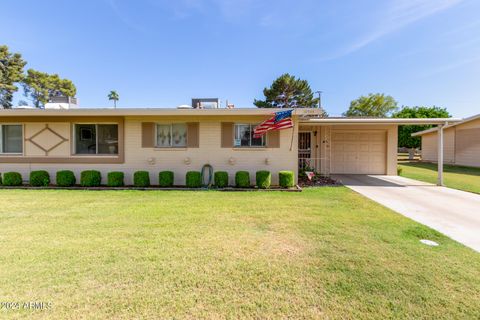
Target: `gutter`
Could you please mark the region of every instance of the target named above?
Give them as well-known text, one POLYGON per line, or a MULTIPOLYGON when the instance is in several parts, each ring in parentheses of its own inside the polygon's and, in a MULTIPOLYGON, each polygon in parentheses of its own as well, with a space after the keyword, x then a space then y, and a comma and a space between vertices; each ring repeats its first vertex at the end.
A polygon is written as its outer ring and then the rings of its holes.
POLYGON ((300 120, 300 124, 308 125, 317 124, 355 124, 359 125, 382 124, 390 124, 405 125, 422 124, 443 125, 447 125, 450 123, 454 123, 459 122, 463 119, 455 118, 372 118, 368 119, 362 118, 318 118, 316 119, 300 120))

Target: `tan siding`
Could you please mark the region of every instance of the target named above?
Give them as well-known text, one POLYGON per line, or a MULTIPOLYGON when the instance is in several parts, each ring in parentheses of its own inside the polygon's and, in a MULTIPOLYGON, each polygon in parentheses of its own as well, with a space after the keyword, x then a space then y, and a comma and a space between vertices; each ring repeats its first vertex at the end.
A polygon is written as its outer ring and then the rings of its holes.
POLYGON ((199 146, 199 123, 197 122, 191 122, 187 123, 187 147, 192 148, 198 148, 199 146))
POLYGON ((164 149, 139 149, 138 139, 133 138, 140 134, 141 128, 139 120, 126 120, 126 131, 129 132, 125 147, 126 152, 125 165, 128 172, 142 169, 146 169, 154 173, 151 181, 156 184, 158 178, 156 173, 162 170, 171 170, 175 172, 175 184, 184 184, 185 173, 190 170, 200 170, 204 164, 211 164, 216 171, 223 170, 229 172, 232 185, 235 172, 241 170, 249 171, 253 177, 257 170, 270 170, 272 174, 272 180, 274 184, 278 183, 278 170, 291 170, 296 172, 297 160, 297 150, 295 142, 291 151, 289 150, 290 144, 291 130, 281 130, 280 135, 281 143, 279 148, 245 149, 221 148, 222 130, 222 121, 199 122, 199 140, 200 148, 164 149), (150 165, 152 158, 155 163, 150 165))
POLYGON ((457 135, 456 140, 456 164, 460 165, 480 167, 480 119, 479 119, 456 126, 456 131, 457 135))
POLYGON ((234 135, 233 129, 234 123, 232 122, 222 122, 221 125, 221 147, 224 148, 229 148, 233 147, 233 143, 234 135))
MULTIPOLYGON (((12 171, 19 171, 26 180, 31 170, 46 169, 54 180, 56 171, 66 169, 74 171, 78 180, 81 171, 89 169, 96 169, 102 172, 104 184, 108 171, 125 171, 125 182, 131 185, 133 173, 138 170, 146 170, 150 172, 151 179, 153 184, 158 184, 158 172, 164 170, 172 170, 175 174, 175 184, 182 185, 185 181, 185 173, 190 170, 200 170, 204 164, 211 164, 216 171, 221 170, 228 171, 230 178, 230 183, 234 184, 234 175, 237 170, 248 170, 253 178, 257 170, 270 170, 272 174, 272 184, 278 184, 278 170, 293 170, 297 177, 297 144, 295 140, 290 151, 290 141, 292 133, 292 129, 283 130, 279 133, 281 142, 279 148, 244 149, 226 148, 221 148, 221 123, 231 121, 233 117, 190 117, 130 117, 125 119, 124 128, 124 137, 125 159, 124 163, 110 164, 94 163, 90 164, 70 163, 0 163, 0 172, 12 171), (177 122, 199 122, 199 148, 142 148, 142 122, 168 121, 177 122)), ((265 117, 251 116, 237 116, 238 122, 247 123, 257 123, 265 119, 265 117)), ((68 123, 58 123, 64 128, 65 132, 70 132, 68 123)), ((64 153, 70 150, 70 143, 67 142, 68 148, 61 151, 64 153)))
POLYGON ((279 148, 280 146, 280 131, 276 130, 275 131, 271 131, 267 132, 267 147, 272 148, 279 148))
MULTIPOLYGON (((438 138, 436 132, 432 132, 424 135, 422 137, 421 147, 422 161, 437 162, 438 158, 437 156, 438 152, 438 138)), ((455 164, 455 127, 451 127, 444 130, 444 163, 449 164, 455 164)))
POLYGON ((150 148, 155 146, 155 123, 151 122, 143 122, 142 125, 141 138, 142 148, 150 148))

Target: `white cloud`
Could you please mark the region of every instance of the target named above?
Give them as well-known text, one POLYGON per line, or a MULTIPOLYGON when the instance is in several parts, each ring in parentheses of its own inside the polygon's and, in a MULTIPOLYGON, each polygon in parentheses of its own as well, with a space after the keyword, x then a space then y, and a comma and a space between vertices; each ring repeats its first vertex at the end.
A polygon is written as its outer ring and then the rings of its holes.
POLYGON ((329 59, 337 58, 354 52, 364 47, 381 38, 399 30, 411 24, 457 5, 461 3, 464 0, 393 0, 387 5, 386 9, 378 13, 382 16, 378 17, 378 24, 368 33, 361 37, 339 53, 328 58, 329 59))

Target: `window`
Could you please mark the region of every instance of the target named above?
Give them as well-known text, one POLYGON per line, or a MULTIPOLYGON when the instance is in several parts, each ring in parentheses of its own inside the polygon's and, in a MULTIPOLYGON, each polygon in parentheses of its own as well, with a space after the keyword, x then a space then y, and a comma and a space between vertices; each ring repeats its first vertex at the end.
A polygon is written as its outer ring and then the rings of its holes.
POLYGON ((265 146, 265 134, 259 138, 253 138, 253 132, 256 125, 252 124, 235 124, 234 129, 235 127, 234 146, 237 147, 261 147, 265 146))
POLYGON ((0 125, 0 154, 23 154, 23 129, 22 125, 0 125))
POLYGON ((156 147, 186 147, 187 143, 187 127, 186 123, 176 123, 172 124, 157 124, 156 129, 156 147))
POLYGON ((75 154, 118 154, 118 124, 75 124, 74 134, 75 140, 75 154))

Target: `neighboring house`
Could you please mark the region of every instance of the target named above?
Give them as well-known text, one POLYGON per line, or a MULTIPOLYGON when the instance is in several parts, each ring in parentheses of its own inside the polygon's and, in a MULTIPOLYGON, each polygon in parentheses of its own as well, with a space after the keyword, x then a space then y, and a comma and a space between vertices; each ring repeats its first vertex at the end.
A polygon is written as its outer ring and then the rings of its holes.
MULTIPOLYGON (((469 166, 480 167, 480 114, 479 114, 455 123, 444 127, 444 163, 451 164, 469 166)), ((438 128, 433 128, 412 134, 412 136, 421 136, 422 160, 436 163, 438 155, 438 128)))
POLYGON ((153 184, 158 183, 158 171, 171 170, 175 172, 175 185, 185 184, 185 172, 192 170, 200 170, 204 164, 210 164, 215 171, 224 170, 230 174, 230 183, 234 184, 234 173, 240 170, 249 170, 253 184, 256 170, 268 170, 272 172, 272 184, 278 184, 278 170, 293 170, 298 177, 298 167, 310 167, 325 174, 346 173, 395 175, 397 171, 397 124, 414 123, 443 123, 446 119, 380 119, 318 118, 318 109, 296 109, 293 116, 294 128, 280 131, 271 131, 264 137, 256 140, 252 136, 253 128, 279 109, 219 109, 90 109, 79 108, 66 110, 40 110, 36 109, 0 110, 0 172, 19 171, 26 180, 31 170, 47 170, 54 179, 57 170, 68 169, 74 171, 78 178, 82 170, 95 169, 102 172, 104 178, 109 171, 125 171, 125 182, 131 185, 133 173, 138 170, 148 170, 153 184))

